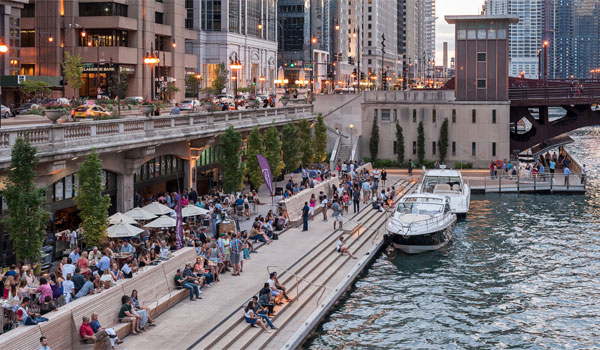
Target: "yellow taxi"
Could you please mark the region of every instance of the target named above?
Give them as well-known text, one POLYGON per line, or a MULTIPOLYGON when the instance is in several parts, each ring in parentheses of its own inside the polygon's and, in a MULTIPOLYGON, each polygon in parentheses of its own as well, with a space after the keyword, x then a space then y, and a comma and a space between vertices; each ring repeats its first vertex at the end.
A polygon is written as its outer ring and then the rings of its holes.
POLYGON ((75 118, 91 118, 106 117, 112 114, 104 108, 100 106, 96 105, 83 105, 78 107, 73 110, 73 114, 75 118))

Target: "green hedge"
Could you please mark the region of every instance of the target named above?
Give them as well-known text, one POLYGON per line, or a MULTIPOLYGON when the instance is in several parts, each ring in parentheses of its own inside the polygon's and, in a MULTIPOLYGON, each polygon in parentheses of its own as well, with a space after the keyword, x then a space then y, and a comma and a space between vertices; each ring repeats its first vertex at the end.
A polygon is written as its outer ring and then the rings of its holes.
POLYGON ((471 169, 473 168, 473 164, 469 162, 456 162, 455 165, 455 169, 471 169))

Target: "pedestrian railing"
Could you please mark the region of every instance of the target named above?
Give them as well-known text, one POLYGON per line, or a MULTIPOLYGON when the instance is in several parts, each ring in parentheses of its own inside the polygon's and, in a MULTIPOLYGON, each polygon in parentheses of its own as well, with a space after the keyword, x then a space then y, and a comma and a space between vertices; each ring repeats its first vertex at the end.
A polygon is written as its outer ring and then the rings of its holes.
POLYGON ((495 192, 525 192, 548 191, 552 192, 559 191, 566 191, 581 192, 585 191, 586 183, 585 176, 574 174, 566 175, 559 173, 543 173, 541 174, 526 174, 504 175, 484 177, 468 177, 467 181, 472 190, 476 191, 495 192))
POLYGON ((172 142, 191 139, 195 136, 201 136, 225 130, 229 126, 239 129, 246 129, 261 125, 282 124, 295 120, 313 117, 313 105, 295 105, 288 107, 282 107, 259 110, 246 110, 158 116, 149 118, 130 118, 95 121, 15 127, 0 130, 0 163, 5 166, 10 159, 10 151, 18 138, 27 138, 31 144, 35 146, 39 155, 65 153, 71 150, 91 150, 92 145, 98 149, 105 147, 113 148, 121 146, 132 148, 139 147, 140 143, 154 142, 164 139, 172 142))

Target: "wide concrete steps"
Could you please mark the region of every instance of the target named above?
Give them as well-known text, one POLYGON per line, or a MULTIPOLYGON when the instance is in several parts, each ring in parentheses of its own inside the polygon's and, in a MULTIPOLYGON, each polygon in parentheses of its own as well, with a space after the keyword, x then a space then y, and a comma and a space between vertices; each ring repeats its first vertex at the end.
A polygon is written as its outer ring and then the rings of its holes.
MULTIPOLYGON (((300 260, 283 271, 281 267, 271 267, 271 271, 278 271, 280 275, 280 282, 285 285, 289 296, 295 300, 275 308, 276 315, 270 318, 279 329, 272 333, 266 333, 260 328, 253 328, 243 319, 243 310, 239 311, 240 315, 231 318, 225 322, 216 330, 197 345, 196 349, 268 349, 281 347, 318 306, 320 301, 333 290, 344 277, 354 266, 353 259, 346 255, 342 256, 335 249, 336 241, 342 233, 346 240, 344 245, 350 249, 354 255, 360 257, 370 250, 382 235, 386 219, 385 213, 376 211, 370 205, 343 223, 348 232, 337 230, 328 235, 300 260)), ((402 195, 414 187, 408 180, 402 180, 395 183, 398 189, 398 195, 402 195)), ((312 225, 322 223, 313 220, 312 225)))

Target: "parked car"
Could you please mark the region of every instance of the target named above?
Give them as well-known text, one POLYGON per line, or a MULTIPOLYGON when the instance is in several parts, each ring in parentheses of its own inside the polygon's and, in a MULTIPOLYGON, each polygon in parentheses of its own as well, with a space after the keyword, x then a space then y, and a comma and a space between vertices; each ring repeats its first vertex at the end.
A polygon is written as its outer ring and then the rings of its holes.
POLYGON ((10 108, 7 107, 3 105, 1 105, 1 108, 0 117, 5 118, 12 116, 12 112, 11 112, 10 108))
POLYGON ((14 112, 15 115, 22 114, 27 114, 31 112, 33 110, 38 109, 41 107, 37 104, 33 103, 24 103, 15 109, 14 112))
POLYGON ((216 97, 218 98, 218 100, 222 103, 229 103, 233 104, 234 103, 234 99, 233 95, 220 95, 216 97))
POLYGON ((94 118, 111 116, 111 113, 102 107, 97 105, 93 105, 89 106, 85 104, 74 109, 74 118, 94 118))
POLYGON ((71 101, 69 99, 62 97, 63 98, 58 98, 56 101, 56 103, 64 105, 71 105, 71 101))
POLYGON ((126 97, 125 100, 126 103, 142 103, 144 100, 145 99, 141 96, 133 96, 129 97, 126 97))
POLYGON ((184 111, 185 110, 189 111, 194 110, 199 110, 201 104, 199 100, 195 99, 187 99, 180 102, 180 110, 184 111))

